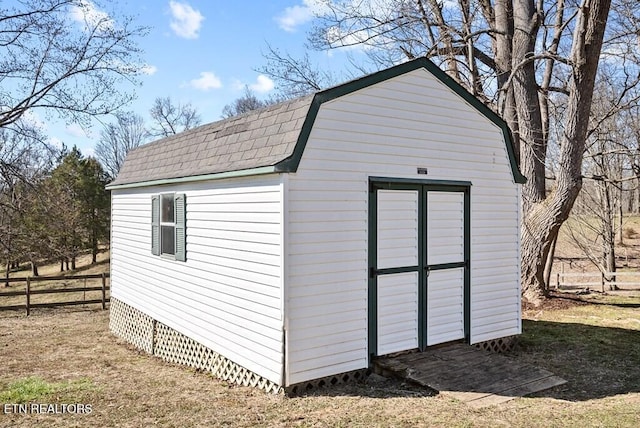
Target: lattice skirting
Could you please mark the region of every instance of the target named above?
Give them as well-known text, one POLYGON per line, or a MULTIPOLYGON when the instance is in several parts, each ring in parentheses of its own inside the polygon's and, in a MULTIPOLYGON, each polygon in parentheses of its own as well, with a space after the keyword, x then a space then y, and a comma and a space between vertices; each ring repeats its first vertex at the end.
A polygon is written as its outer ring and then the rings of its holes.
POLYGON ((112 332, 138 348, 148 353, 153 354, 154 329, 155 320, 138 310, 114 298, 111 298, 109 327, 112 332))
POLYGON ((285 393, 290 396, 296 396, 319 389, 347 383, 351 383, 364 381, 371 372, 370 368, 357 370, 313 380, 292 385, 285 388, 285 393))
POLYGON ((177 331, 157 321, 138 310, 114 298, 111 298, 110 319, 110 329, 113 333, 139 348, 166 361, 192 367, 210 373, 223 380, 240 385, 260 388, 268 392, 279 393, 285 391, 281 386, 241 366, 177 331))
POLYGON ((515 348, 517 341, 517 336, 509 336, 475 344, 476 348, 492 352, 500 353, 511 352, 515 348))

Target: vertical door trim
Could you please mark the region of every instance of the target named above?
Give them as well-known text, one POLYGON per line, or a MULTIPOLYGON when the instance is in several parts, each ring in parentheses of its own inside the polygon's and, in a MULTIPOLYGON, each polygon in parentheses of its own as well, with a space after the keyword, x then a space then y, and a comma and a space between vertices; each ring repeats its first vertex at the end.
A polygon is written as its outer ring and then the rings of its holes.
POLYGON ((465 259, 464 280, 464 330, 465 342, 469 343, 470 333, 470 234, 470 194, 471 182, 465 181, 458 181, 380 177, 369 177, 368 194, 368 302, 368 355, 370 360, 377 355, 377 325, 378 321, 377 298, 377 222, 377 190, 381 189, 398 190, 418 190, 418 273, 418 301, 419 305, 418 318, 418 341, 420 351, 425 350, 427 341, 426 310, 427 265, 426 248, 428 238, 426 234, 427 208, 427 191, 435 191, 464 192, 464 255, 465 259))

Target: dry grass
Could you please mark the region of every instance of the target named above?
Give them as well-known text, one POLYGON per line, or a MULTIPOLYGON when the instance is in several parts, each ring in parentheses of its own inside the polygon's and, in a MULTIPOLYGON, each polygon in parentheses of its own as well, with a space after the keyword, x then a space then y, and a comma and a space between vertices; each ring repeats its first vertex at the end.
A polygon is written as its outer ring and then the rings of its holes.
POLYGON ((239 427, 270 426, 385 426, 440 426, 453 427, 524 426, 528 427, 599 426, 635 427, 640 425, 640 319, 638 308, 555 300, 545 308, 525 311, 524 334, 514 357, 552 370, 569 381, 567 385, 485 409, 474 409, 443 396, 423 396, 414 387, 390 380, 343 386, 296 398, 269 395, 254 389, 230 386, 205 374, 168 364, 135 350, 107 332, 108 316, 106 311, 42 310, 32 317, 8 313, 0 314, 0 395, 17 382, 34 376, 51 385, 86 385, 86 388, 60 388, 50 393, 45 392, 33 401, 41 403, 89 403, 94 411, 89 415, 5 415, 0 406, 0 426, 23 427, 43 426, 54 427, 228 426, 239 427))

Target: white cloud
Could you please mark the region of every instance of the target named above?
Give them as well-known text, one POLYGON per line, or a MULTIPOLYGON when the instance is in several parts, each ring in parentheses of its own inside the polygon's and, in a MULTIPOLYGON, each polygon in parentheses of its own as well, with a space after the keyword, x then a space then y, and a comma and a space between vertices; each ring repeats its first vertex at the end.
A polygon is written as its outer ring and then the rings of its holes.
POLYGON ((231 83, 231 87, 235 90, 240 90, 244 89, 246 85, 240 80, 234 78, 231 83))
POLYGON ((157 71, 157 67, 153 65, 146 64, 141 67, 141 73, 145 75, 154 75, 157 71))
POLYGON ((29 109, 22 115, 21 119, 24 123, 40 130, 46 130, 47 126, 44 120, 39 116, 37 112, 33 111, 33 109, 29 109))
POLYGON ((57 149, 60 150, 64 145, 62 140, 56 137, 53 137, 49 138, 49 143, 57 149))
POLYGON ((274 87, 274 81, 267 76, 261 74, 257 76, 256 82, 248 86, 250 89, 258 93, 265 93, 271 91, 274 87))
POLYGON ((95 4, 88 0, 80 0, 77 5, 71 6, 70 11, 71 18, 78 23, 83 26, 86 31, 90 30, 96 27, 100 30, 104 31, 113 28, 115 24, 106 12, 101 11, 95 4))
MULTIPOLYGON (((367 42, 376 34, 370 34, 368 30, 359 30, 351 32, 343 32, 339 27, 335 26, 327 29, 325 36, 328 43, 334 47, 339 47, 342 49, 347 49, 366 50, 372 48, 367 42)), ((376 40, 379 44, 384 40, 384 36, 378 36, 376 40)))
POLYGON ((170 1, 169 4, 172 19, 170 23, 170 27, 177 36, 188 39, 195 39, 199 36, 198 32, 199 32, 204 17, 199 11, 194 9, 188 4, 174 1, 170 1))
POLYGON ((327 7, 322 0, 303 0, 302 5, 295 5, 290 7, 286 7, 284 11, 279 15, 275 19, 281 29, 288 32, 294 32, 300 26, 312 20, 315 16, 327 11, 327 7))
POLYGON ((65 130, 67 134, 77 138, 85 138, 89 137, 89 136, 81 126, 76 123, 71 123, 73 124, 67 125, 65 130))
POLYGON ((189 83, 190 86, 194 88, 199 90, 206 91, 213 89, 217 89, 222 87, 222 84, 219 78, 212 72, 201 72, 200 77, 196 79, 192 79, 189 83))

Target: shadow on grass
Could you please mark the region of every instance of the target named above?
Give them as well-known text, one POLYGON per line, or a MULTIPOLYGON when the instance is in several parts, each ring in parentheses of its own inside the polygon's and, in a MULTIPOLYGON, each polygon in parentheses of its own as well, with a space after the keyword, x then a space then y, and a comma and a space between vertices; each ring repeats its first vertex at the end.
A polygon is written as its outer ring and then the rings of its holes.
POLYGON ((546 397, 575 401, 587 400, 640 391, 640 331, 620 328, 592 326, 587 324, 523 320, 523 332, 517 348, 510 356, 520 361, 546 369, 567 380, 567 384, 533 394, 531 396, 546 397))
POLYGON ((570 296, 566 294, 560 295, 552 295, 552 301, 556 301, 560 302, 564 301, 572 303, 608 306, 612 306, 622 308, 640 308, 640 303, 615 302, 610 299, 604 301, 600 301, 593 299, 586 300, 578 296, 570 296))
POLYGON ((110 258, 105 258, 107 259, 97 261, 97 262, 93 264, 89 264, 78 267, 74 270, 65 271, 65 272, 60 274, 65 274, 70 275, 80 273, 93 268, 110 263, 110 258))
MULTIPOLYGON (((527 395, 531 397, 544 397, 572 401, 584 401, 640 391, 640 331, 630 329, 601 327, 577 323, 523 320, 523 331, 516 350, 505 355, 509 359, 526 365, 521 369, 529 372, 535 370, 527 365, 545 369, 566 380, 566 384, 527 395)), ((434 395, 434 391, 404 379, 388 378, 372 375, 364 382, 341 385, 304 392, 300 396, 355 396, 383 398, 429 396, 434 395)), ((516 364, 487 365, 484 359, 476 355, 469 358, 479 358, 477 364, 472 361, 459 360, 461 369, 452 371, 452 376, 459 378, 461 392, 486 392, 481 385, 478 389, 467 385, 469 379, 481 378, 487 373, 494 373, 485 386, 490 387, 491 383, 512 380, 518 368, 516 364)))

